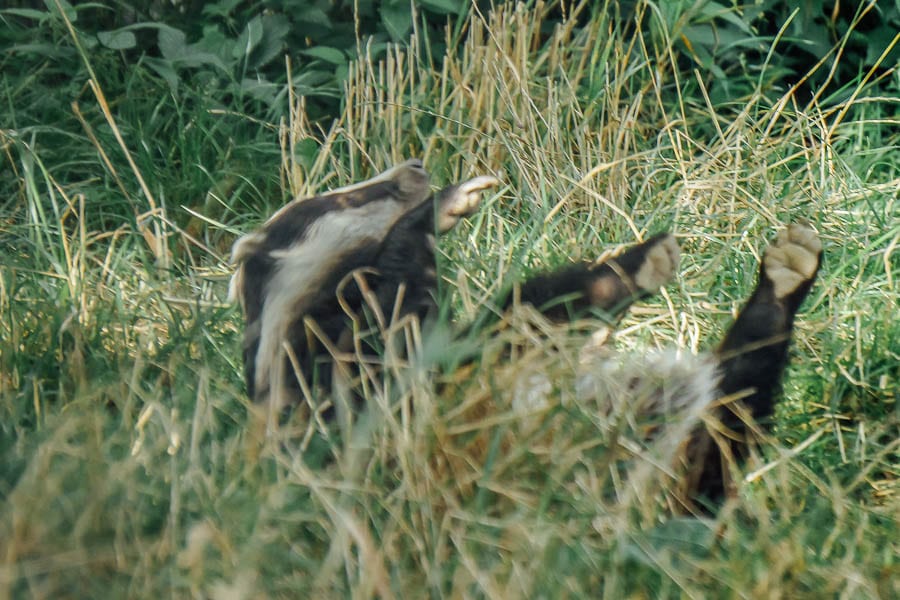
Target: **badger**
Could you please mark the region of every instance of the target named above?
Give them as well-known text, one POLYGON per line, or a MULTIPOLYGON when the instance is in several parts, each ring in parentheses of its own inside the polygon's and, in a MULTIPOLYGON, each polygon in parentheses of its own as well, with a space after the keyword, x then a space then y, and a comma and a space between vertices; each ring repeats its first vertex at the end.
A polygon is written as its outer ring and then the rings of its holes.
MULTIPOLYGON (((422 161, 412 158, 366 181, 309 198, 293 200, 279 210, 257 230, 238 239, 231 254, 236 269, 229 292, 240 302, 245 319, 243 357, 247 394, 274 414, 300 401, 301 397, 323 398, 333 391, 341 356, 348 356, 359 338, 361 314, 375 319, 412 317, 427 323, 437 312, 436 238, 479 209, 482 193, 500 182, 492 176, 481 176, 432 192, 422 161)), ((664 415, 690 413, 688 442, 684 449, 686 503, 699 498, 708 506, 720 502, 729 490, 729 465, 746 459, 751 430, 772 416, 786 363, 794 319, 817 274, 823 249, 816 231, 807 222, 796 222, 782 229, 764 252, 755 288, 716 349, 706 355, 682 357, 669 352, 637 357, 587 350, 579 374, 572 383, 577 394, 598 399, 598 410, 610 410, 625 397, 633 412, 664 415), (714 428, 696 425, 711 415, 717 424, 714 428)), ((500 315, 518 305, 528 305, 552 322, 564 323, 596 310, 614 318, 625 312, 633 302, 659 291, 677 272, 680 250, 673 234, 659 233, 605 261, 580 262, 529 277, 499 295, 495 309, 500 315)), ((553 401, 552 387, 538 375, 525 381, 528 388, 513 400, 531 407, 553 401)))

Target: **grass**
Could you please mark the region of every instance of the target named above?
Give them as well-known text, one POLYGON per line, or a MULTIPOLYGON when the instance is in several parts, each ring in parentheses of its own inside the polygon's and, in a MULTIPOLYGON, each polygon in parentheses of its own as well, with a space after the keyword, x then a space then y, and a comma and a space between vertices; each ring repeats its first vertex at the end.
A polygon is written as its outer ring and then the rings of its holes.
POLYGON ((896 597, 900 591, 900 449, 898 443, 900 164, 897 94, 875 97, 858 81, 843 102, 806 104, 783 89, 759 84, 749 96, 716 106, 706 97, 703 73, 679 70, 666 35, 642 35, 599 14, 586 25, 543 32, 541 9, 503 8, 470 20, 464 49, 435 72, 414 52, 393 51, 383 63, 358 62, 346 86, 344 115, 326 130, 308 122, 301 98, 291 98, 290 122, 271 124, 226 109, 200 91, 174 96, 141 68, 120 72, 85 53, 78 58, 94 67, 93 87, 60 89, 78 108, 42 97, 45 71, 3 83, 8 115, 0 139, 6 164, 0 213, 0 449, 0 597, 610 597, 896 597), (228 244, 288 199, 355 181, 410 156, 421 156, 438 184, 490 172, 506 184, 478 214, 442 242, 446 301, 462 322, 471 319, 500 286, 525 272, 603 253, 663 228, 675 231, 685 252, 677 282, 631 312, 613 343, 627 352, 671 345, 693 353, 714 344, 751 288, 760 251, 781 224, 804 217, 820 230, 827 249, 822 273, 799 318, 794 355, 773 437, 752 469, 763 468, 713 520, 674 517, 665 501, 673 484, 658 467, 659 446, 640 446, 630 430, 617 430, 565 390, 582 339, 574 332, 550 330, 524 312, 493 340, 483 334, 474 372, 437 374, 434 365, 452 362, 456 345, 425 339, 411 364, 386 355, 387 377, 370 388, 370 413, 347 435, 297 417, 275 435, 264 436, 241 389, 239 313, 226 302, 228 244), (524 418, 511 408, 511 391, 531 372, 545 373, 558 389, 559 404, 524 418), (535 340, 513 362, 499 359, 501 343, 535 340), (102 93, 116 76, 130 93, 114 98, 102 93))

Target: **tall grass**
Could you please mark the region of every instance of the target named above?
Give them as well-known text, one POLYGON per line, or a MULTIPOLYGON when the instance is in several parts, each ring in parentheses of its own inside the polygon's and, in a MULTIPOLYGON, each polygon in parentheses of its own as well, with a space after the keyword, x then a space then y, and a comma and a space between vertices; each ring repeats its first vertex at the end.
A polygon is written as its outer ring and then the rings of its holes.
MULTIPOLYGON (((844 104, 806 104, 788 91, 759 84, 751 96, 713 105, 702 73, 682 71, 651 3, 637 3, 644 30, 601 10, 583 26, 544 27, 544 7, 504 6, 468 20, 465 46, 435 71, 414 45, 375 64, 363 56, 350 72, 343 115, 325 130, 307 120, 302 98, 291 98, 291 120, 270 126, 223 110, 204 97, 107 99, 101 90, 77 98, 82 117, 43 127, 12 85, 5 90, 17 125, 0 132, 7 167, 0 234, 5 256, 0 270, 0 557, 0 597, 719 597, 895 597, 900 593, 898 408, 898 191, 900 184, 896 98, 871 98, 862 84, 844 104), (694 353, 714 344, 750 290, 764 243, 782 223, 805 217, 819 229, 827 247, 823 271, 799 318, 791 367, 773 438, 748 471, 752 475, 714 520, 676 517, 668 502, 673 484, 658 453, 565 391, 583 339, 577 332, 554 330, 523 311, 502 332, 483 332, 472 371, 437 370, 471 347, 421 335, 415 327, 399 332, 419 345, 414 362, 386 355, 386 377, 371 381, 369 411, 349 432, 298 417, 266 437, 241 389, 239 313, 225 302, 228 242, 290 199, 360 179, 410 156, 421 156, 438 184, 490 172, 506 184, 476 216, 442 241, 445 300, 460 321, 471 320, 499 287, 528 271, 605 253, 660 229, 674 230, 685 250, 678 281, 626 317, 613 344, 628 352, 669 345, 694 353), (531 373, 545 373, 559 401, 523 417, 511 401, 531 373), (509 341, 524 349, 511 361, 498 348, 509 341), (319 147, 313 161, 297 148, 319 147)), ((136 70, 132 84, 153 86, 136 70)))

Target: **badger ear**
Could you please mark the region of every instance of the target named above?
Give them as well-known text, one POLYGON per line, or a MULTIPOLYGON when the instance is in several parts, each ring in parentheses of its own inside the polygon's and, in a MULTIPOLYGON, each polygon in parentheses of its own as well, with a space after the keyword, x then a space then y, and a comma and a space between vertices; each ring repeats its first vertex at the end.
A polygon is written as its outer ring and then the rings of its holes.
POLYGON ((230 302, 239 302, 243 308, 245 304, 244 291, 244 264, 249 257, 258 252, 264 241, 264 237, 260 232, 255 232, 240 237, 234 244, 232 248, 231 257, 230 261, 236 268, 229 285, 228 298, 230 302))
POLYGON ((462 219, 475 213, 479 207, 482 199, 481 191, 500 185, 499 180, 492 176, 479 176, 461 183, 446 187, 438 193, 438 213, 437 226, 440 233, 450 230, 462 219))
POLYGON ((246 261, 249 256, 257 252, 264 243, 264 235, 259 232, 254 232, 240 237, 234 244, 232 248, 230 262, 235 265, 239 265, 246 261))

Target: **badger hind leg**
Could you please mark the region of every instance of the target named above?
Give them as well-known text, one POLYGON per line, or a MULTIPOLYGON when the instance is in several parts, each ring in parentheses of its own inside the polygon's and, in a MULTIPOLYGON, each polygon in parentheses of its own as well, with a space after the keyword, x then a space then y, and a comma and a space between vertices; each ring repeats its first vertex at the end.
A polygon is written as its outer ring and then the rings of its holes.
POLYGON ((766 418, 774 412, 774 398, 780 387, 782 374, 788 362, 788 349, 795 317, 802 302, 808 294, 819 268, 822 254, 822 245, 815 231, 806 223, 794 223, 779 232, 772 244, 766 250, 760 268, 757 287, 738 315, 717 351, 723 377, 720 387, 725 396, 749 390, 751 394, 742 400, 755 420, 766 418))
MULTIPOLYGON (((600 263, 582 263, 569 266, 556 271, 531 277, 521 286, 519 300, 531 304, 552 320, 565 321, 590 309, 598 309, 613 318, 625 311, 634 301, 655 293, 675 275, 680 255, 679 247, 673 235, 661 232, 642 243, 629 247, 624 253, 600 263)), ((513 296, 509 297, 506 305, 512 304, 513 296)))
MULTIPOLYGON (((737 398, 754 422, 765 421, 774 411, 776 397, 780 390, 782 376, 788 361, 788 349, 797 311, 808 294, 819 268, 822 255, 822 244, 816 232, 807 223, 793 223, 779 232, 765 252, 760 268, 757 286, 739 313, 716 352, 721 378, 718 391, 723 399, 737 398)), ((715 443, 705 435, 695 440, 694 471, 698 495, 717 503, 723 498, 727 487, 727 461, 721 459, 722 450, 730 454, 729 459, 742 460, 747 453, 746 440, 747 423, 735 409, 734 402, 719 407, 714 417, 728 430, 727 442, 715 443)))

